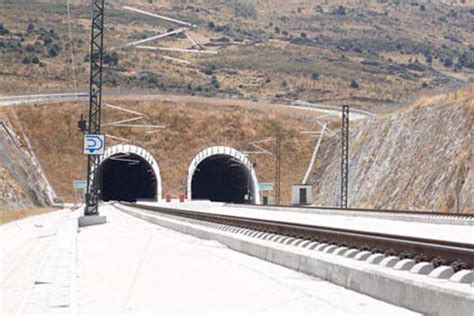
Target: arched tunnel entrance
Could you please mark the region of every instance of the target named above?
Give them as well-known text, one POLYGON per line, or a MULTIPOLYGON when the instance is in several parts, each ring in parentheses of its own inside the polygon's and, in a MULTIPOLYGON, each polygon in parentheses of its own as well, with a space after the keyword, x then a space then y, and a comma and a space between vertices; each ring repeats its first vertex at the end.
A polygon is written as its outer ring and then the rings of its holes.
POLYGON ((255 204, 259 203, 259 197, 257 187, 257 181, 253 167, 245 156, 233 148, 225 147, 210 147, 198 154, 191 164, 188 174, 188 199, 197 200, 208 200, 216 202, 223 202, 245 204, 255 204))
POLYGON ((160 199, 161 191, 161 180, 157 163, 149 153, 140 147, 129 145, 118 145, 110 148, 103 157, 99 167, 101 197, 103 201, 122 201, 135 202, 138 200, 152 200, 156 201, 160 199))
POLYGON ((152 200, 157 200, 156 192, 157 180, 151 167, 144 159, 134 154, 117 154, 110 157, 102 163, 100 167, 101 183, 101 196, 104 201, 125 201, 134 202, 141 199, 152 200))

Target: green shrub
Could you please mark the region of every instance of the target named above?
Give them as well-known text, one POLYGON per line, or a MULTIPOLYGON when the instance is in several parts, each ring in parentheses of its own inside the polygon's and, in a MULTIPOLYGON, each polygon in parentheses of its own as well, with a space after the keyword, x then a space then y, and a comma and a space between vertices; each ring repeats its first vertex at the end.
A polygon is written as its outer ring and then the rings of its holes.
POLYGON ((211 84, 217 89, 221 88, 220 87, 220 83, 216 77, 217 76, 213 76, 211 80, 211 84))
POLYGON ((0 24, 0 35, 6 35, 10 33, 11 32, 2 25, 4 24, 0 24))
POLYGON ((57 57, 59 55, 59 51, 60 51, 58 46, 56 45, 49 45, 47 49, 47 53, 48 57, 53 58, 57 57))
POLYGON ((448 57, 444 59, 444 61, 443 65, 447 68, 449 68, 453 66, 453 62, 452 58, 448 57))

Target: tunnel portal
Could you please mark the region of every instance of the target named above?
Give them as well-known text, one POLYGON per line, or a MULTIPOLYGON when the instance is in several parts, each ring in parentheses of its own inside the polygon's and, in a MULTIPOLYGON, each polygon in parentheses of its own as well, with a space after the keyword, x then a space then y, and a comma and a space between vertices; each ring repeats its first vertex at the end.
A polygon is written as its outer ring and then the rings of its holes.
POLYGON ((101 182, 101 196, 103 201, 122 201, 135 202, 138 200, 157 200, 157 187, 158 183, 156 174, 151 165, 142 157, 136 154, 130 153, 117 153, 109 157, 101 163, 99 171, 101 182))
POLYGON ((208 157, 198 164, 192 176, 191 189, 192 194, 191 199, 203 199, 218 202, 241 203, 254 203, 255 196, 253 196, 254 188, 251 172, 247 166, 237 159, 229 155, 218 154, 208 157))

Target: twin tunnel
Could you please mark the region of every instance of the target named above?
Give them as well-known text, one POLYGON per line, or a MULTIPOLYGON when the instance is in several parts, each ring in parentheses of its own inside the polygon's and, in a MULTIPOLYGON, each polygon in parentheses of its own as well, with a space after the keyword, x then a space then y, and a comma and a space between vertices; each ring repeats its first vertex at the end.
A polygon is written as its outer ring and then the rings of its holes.
MULTIPOLYGON (((259 204, 259 195, 256 175, 254 168, 245 155, 230 147, 215 146, 207 148, 196 155, 189 166, 187 180, 187 200, 208 200, 218 202, 259 204)), ((162 182, 158 163, 148 151, 137 146, 129 145, 117 145, 109 148, 102 158, 99 167, 99 182, 102 200, 107 201, 125 201, 134 202, 139 200, 158 201, 162 199, 162 182)))

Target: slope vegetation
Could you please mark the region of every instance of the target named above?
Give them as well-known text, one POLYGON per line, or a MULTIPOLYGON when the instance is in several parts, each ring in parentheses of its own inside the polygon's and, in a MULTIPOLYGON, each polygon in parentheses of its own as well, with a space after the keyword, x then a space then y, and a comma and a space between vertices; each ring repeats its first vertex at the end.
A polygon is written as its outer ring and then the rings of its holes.
MULTIPOLYGON (((473 1, 383 0, 352 1, 302 0, 260 1, 256 0, 221 1, 195 0, 186 1, 165 0, 107 1, 106 16, 106 65, 105 82, 109 92, 151 91, 207 96, 230 95, 242 98, 272 99, 282 101, 303 100, 336 104, 349 103, 377 111, 393 111, 408 97, 429 90, 456 87, 474 79, 474 6, 473 1), (166 32, 177 25, 124 10, 121 5, 128 5, 193 22, 199 26, 190 33, 205 48, 219 50, 219 54, 210 56, 163 52, 159 53, 130 48, 111 50, 116 46, 166 32), (190 65, 166 61, 162 58, 163 54, 191 61, 190 65)), ((3 14, 0 23, 0 94, 74 90, 73 78, 77 79, 78 88, 85 91, 88 77, 90 10, 89 2, 71 0, 71 29, 73 37, 70 41, 65 1, 56 0, 41 0, 32 5, 30 1, 1 1, 0 8, 3 14), (72 61, 71 46, 75 56, 72 61)), ((190 43, 183 34, 169 39, 144 43, 151 46, 189 47, 190 43)))
MULTIPOLYGON (((395 209, 410 209, 430 211, 465 212, 474 212, 473 198, 474 176, 472 156, 473 141, 474 88, 469 88, 453 93, 421 98, 410 109, 352 125, 350 135, 350 205, 354 207, 375 207, 395 209)), ((335 136, 324 143, 313 178, 316 189, 316 205, 337 205, 339 198, 339 178, 335 175, 339 173, 340 137, 335 136)))

